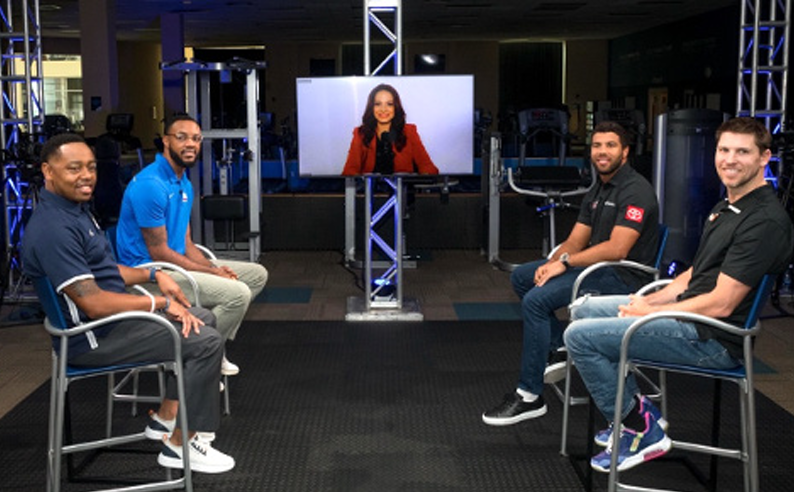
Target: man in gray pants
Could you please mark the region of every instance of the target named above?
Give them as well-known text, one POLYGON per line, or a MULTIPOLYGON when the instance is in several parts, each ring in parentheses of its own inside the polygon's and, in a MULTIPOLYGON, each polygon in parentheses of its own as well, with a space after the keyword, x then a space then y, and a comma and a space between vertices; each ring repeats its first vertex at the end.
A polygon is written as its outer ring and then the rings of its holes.
MULTIPOLYGON (((65 319, 72 325, 126 311, 158 312, 173 322, 182 332, 183 375, 185 384, 191 469, 199 472, 222 473, 236 466, 233 458, 213 448, 207 438, 208 433, 214 433, 220 424, 219 392, 220 366, 223 355, 223 339, 210 324, 215 319, 209 311, 192 309, 182 291, 170 277, 156 270, 125 267, 115 264, 109 244, 87 207, 97 181, 97 166, 93 153, 80 136, 72 134, 60 134, 46 142, 42 151, 42 170, 46 187, 41 191, 38 204, 26 227, 23 239, 22 256, 25 274, 32 278, 46 277, 56 289, 65 319), (140 296, 127 293, 126 286, 156 281, 162 296, 140 296)), ((138 320, 113 323, 70 339, 68 357, 70 365, 87 367, 173 359, 173 345, 170 334, 157 324, 138 320)), ((178 405, 176 388, 171 376, 164 401, 146 428, 147 437, 163 440, 163 448, 158 458, 159 464, 172 468, 182 468, 182 433, 175 427, 178 405)))
MULTIPOLYGON (((268 271, 259 263, 223 260, 211 261, 204 257, 191 238, 190 222, 194 193, 186 171, 197 163, 202 141, 201 129, 196 120, 187 115, 179 115, 166 123, 163 141, 164 149, 153 162, 136 175, 125 190, 117 230, 118 263, 133 266, 152 261, 163 261, 175 264, 189 271, 199 285, 200 305, 210 308, 217 319, 216 328, 225 340, 233 340, 252 301, 263 289, 268 277, 268 271)), ((222 374, 229 376, 239 373, 239 367, 224 356, 221 368, 222 374)), ((184 279, 178 275, 173 277, 184 290, 190 292, 184 279)))

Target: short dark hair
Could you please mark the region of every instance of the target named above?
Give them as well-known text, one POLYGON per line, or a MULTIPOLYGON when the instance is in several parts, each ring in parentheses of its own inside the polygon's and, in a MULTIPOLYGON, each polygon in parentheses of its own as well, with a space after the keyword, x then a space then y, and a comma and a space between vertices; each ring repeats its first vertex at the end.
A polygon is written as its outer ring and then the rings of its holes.
POLYGON ((46 162, 55 157, 60 155, 60 147, 67 144, 74 143, 86 143, 84 139, 80 135, 73 133, 62 133, 52 137, 45 142, 42 148, 40 155, 41 163, 46 162))
POLYGON ((753 135, 755 143, 761 153, 771 148, 772 138, 768 129, 759 121, 753 118, 747 117, 736 117, 723 122, 718 128, 716 132, 716 139, 718 143, 722 134, 726 132, 730 133, 745 134, 753 135))
POLYGON ((626 129, 618 123, 613 121, 602 121, 594 127, 593 133, 615 133, 619 138, 620 143, 624 147, 630 147, 630 137, 626 129))
POLYGON ((190 121, 200 126, 200 125, 196 119, 190 115, 185 113, 178 113, 166 119, 164 126, 164 134, 168 134, 174 124, 180 121, 190 121))

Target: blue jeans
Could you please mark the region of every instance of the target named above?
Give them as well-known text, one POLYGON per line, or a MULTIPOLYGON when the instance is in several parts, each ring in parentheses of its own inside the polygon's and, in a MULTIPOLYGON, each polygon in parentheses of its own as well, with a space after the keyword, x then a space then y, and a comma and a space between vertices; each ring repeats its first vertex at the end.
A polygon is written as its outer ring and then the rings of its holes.
MULTIPOLYGON (((536 287, 534 281, 535 271, 547 260, 538 260, 521 265, 512 272, 511 279, 514 290, 521 300, 523 327, 523 340, 520 375, 518 387, 537 395, 543 394, 543 375, 550 351, 562 345, 562 325, 553 312, 569 304, 573 285, 576 278, 583 269, 574 267, 562 274, 551 279, 541 287, 536 287)), ((597 271, 587 277, 580 290, 586 292, 602 294, 625 294, 636 290, 626 285, 612 268, 604 268, 597 271)))
MULTIPOLYGON (((567 328, 564 338, 567 349, 596 405, 607 420, 611 421, 614 415, 621 341, 626 330, 638 317, 617 318, 618 306, 629 303, 629 296, 605 296, 601 297, 589 297, 571 308, 572 323, 567 328)), ((628 352, 629 358, 638 358, 670 363, 721 369, 735 368, 740 362, 728 354, 727 349, 716 340, 701 340, 693 323, 669 319, 661 319, 646 324, 633 335, 628 352)), ((629 374, 626 381, 623 403, 622 415, 624 419, 634 405, 633 396, 640 392, 633 374, 629 374)))

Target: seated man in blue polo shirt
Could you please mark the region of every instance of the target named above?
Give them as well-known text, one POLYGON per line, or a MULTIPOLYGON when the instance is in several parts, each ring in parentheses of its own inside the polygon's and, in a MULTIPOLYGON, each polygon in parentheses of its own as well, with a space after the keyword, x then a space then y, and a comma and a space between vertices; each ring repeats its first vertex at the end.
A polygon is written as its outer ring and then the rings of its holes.
MULTIPOLYGON (((172 263, 190 271, 199 286, 200 304, 212 310, 217 320, 216 328, 225 340, 233 340, 253 299, 262 291, 268 278, 268 271, 259 263, 224 260, 209 261, 191 240, 190 219, 194 197, 192 185, 185 171, 197 163, 202 141, 201 128, 193 118, 187 115, 178 115, 166 124, 163 140, 164 152, 156 156, 155 161, 136 175, 125 190, 117 231, 118 262, 132 267, 152 260, 172 263)), ((221 370, 224 375, 236 375, 240 370, 224 354, 221 370)), ((187 282, 178 274, 174 279, 186 292, 190 292, 187 282)))
MULTIPOLYGON (((37 206, 26 226, 22 248, 23 271, 31 278, 47 277, 60 295, 69 297, 79 311, 72 312, 64 299, 59 300, 66 319, 74 326, 82 320, 99 319, 117 313, 136 310, 161 313, 182 330, 183 373, 186 390, 188 420, 190 427, 189 444, 191 469, 207 473, 221 473, 232 469, 236 463, 233 458, 213 448, 209 441, 220 424, 219 392, 220 366, 223 353, 222 339, 211 325, 214 317, 206 310, 191 308, 183 293, 170 277, 157 270, 131 268, 115 264, 110 246, 87 206, 97 181, 97 165, 92 151, 79 135, 62 133, 45 142, 41 155, 45 187, 41 190, 37 206), (125 286, 156 281, 163 294, 156 296, 129 295, 125 286)), ((68 357, 70 365, 87 367, 170 359, 174 356, 171 335, 156 323, 137 320, 114 323, 71 340, 68 357)), ((164 441, 158 462, 165 467, 182 468, 182 432, 174 426, 178 406, 176 386, 170 377, 165 399, 146 428, 147 437, 164 441)))

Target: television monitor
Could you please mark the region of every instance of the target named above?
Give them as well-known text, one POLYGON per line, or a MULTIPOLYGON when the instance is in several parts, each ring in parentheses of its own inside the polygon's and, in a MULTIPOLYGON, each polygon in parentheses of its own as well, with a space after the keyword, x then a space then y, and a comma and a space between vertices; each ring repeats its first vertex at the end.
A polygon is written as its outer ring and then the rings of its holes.
POLYGON ((340 177, 344 167, 355 128, 360 127, 370 91, 380 84, 389 84, 398 92, 406 115, 406 123, 416 125, 420 137, 430 157, 441 175, 465 175, 474 173, 473 156, 474 118, 473 95, 473 75, 444 75, 440 76, 397 76, 300 78, 296 80, 299 174, 305 177, 340 177))

